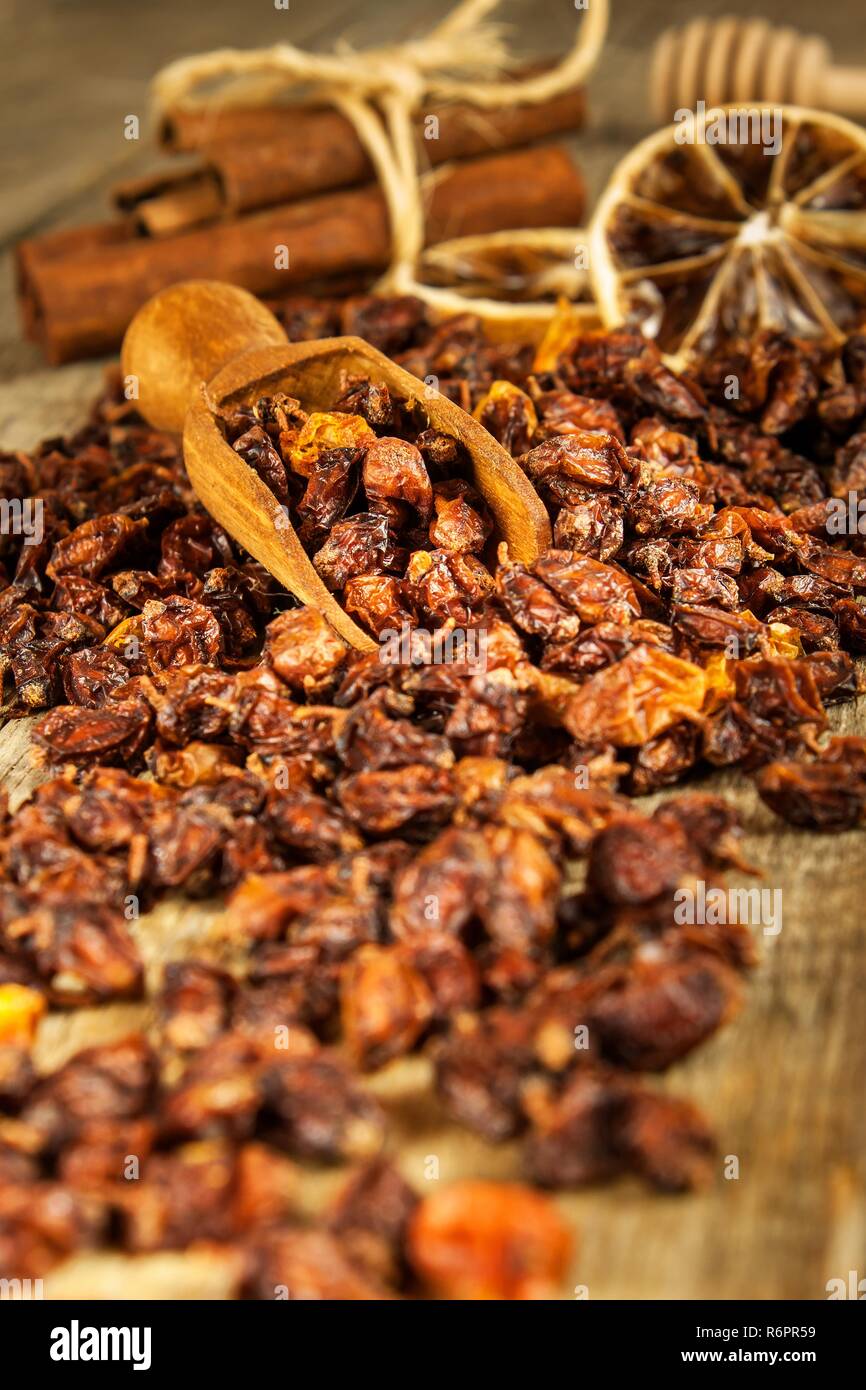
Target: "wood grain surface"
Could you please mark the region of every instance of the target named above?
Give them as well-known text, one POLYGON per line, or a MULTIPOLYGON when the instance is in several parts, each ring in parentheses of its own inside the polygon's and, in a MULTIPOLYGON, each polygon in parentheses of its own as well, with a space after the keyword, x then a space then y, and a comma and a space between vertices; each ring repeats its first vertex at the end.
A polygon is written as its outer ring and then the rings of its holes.
MULTIPOLYGON (((746 855, 764 871, 764 886, 783 890, 783 931, 758 940, 759 964, 748 982, 743 1010, 723 1031, 659 1083, 700 1103, 716 1129, 720 1147, 716 1182, 702 1195, 663 1199, 631 1181, 556 1198, 577 1231, 576 1255, 562 1297, 571 1299, 578 1284, 593 1298, 824 1298, 827 1279, 866 1272, 866 1025, 866 875, 862 832, 822 838, 785 827, 758 801, 748 780, 727 774, 706 783, 735 799, 747 823, 746 855), (739 1179, 722 1175, 727 1154, 739 1159, 739 1179)), ((152 151, 122 141, 123 115, 146 109, 146 80, 162 61, 209 46, 273 42, 280 37, 322 48, 341 34, 360 44, 402 37, 445 11, 439 0, 375 0, 360 7, 348 0, 292 0, 289 12, 257 10, 230 0, 206 0, 181 6, 162 0, 121 7, 102 0, 33 5, 0 0, 0 31, 8 52, 15 23, 15 58, 0 98, 5 136, 0 241, 7 247, 23 232, 103 217, 108 184, 157 164, 152 151)), ((604 61, 592 84, 593 124, 574 144, 595 191, 618 156, 649 129, 645 92, 648 45, 662 26, 692 17, 695 5, 677 0, 656 8, 638 0, 613 0, 613 29, 604 61)), ((391 1112, 391 1147, 406 1177, 423 1192, 425 1158, 436 1154, 442 1183, 463 1175, 514 1177, 520 1173, 517 1145, 490 1146, 448 1123, 431 1095, 428 1064, 415 1058, 393 1064, 369 1082, 391 1112)), ((100 381, 100 366, 88 363, 47 372, 33 349, 20 343, 12 311, 8 248, 0 269, 0 448, 22 448, 80 423, 100 381)), ((209 1251, 141 1257, 87 1256, 68 1262, 46 1282, 50 1297, 225 1297, 236 1271, 209 1251)), ((169 900, 139 921, 136 932, 153 981, 166 959, 217 951, 220 906, 169 900)), ((147 1005, 116 1005, 47 1017, 38 1038, 38 1064, 50 1068, 88 1042, 120 1035, 148 1021, 147 1005)), ((766 18, 826 33, 840 62, 866 60, 866 33, 844 0, 831 0, 818 12, 804 0, 763 0, 766 18)), ((17 803, 41 776, 29 744, 30 720, 8 720, 0 730, 0 777, 17 803)), ((513 3, 511 13, 530 22, 536 51, 552 50, 574 20, 571 0, 513 3)), ((838 732, 866 732, 866 701, 832 712, 838 732)), ((310 1173, 301 1195, 312 1211, 340 1178, 310 1173)), ((731 13, 753 14, 749 0, 730 0, 731 13)))

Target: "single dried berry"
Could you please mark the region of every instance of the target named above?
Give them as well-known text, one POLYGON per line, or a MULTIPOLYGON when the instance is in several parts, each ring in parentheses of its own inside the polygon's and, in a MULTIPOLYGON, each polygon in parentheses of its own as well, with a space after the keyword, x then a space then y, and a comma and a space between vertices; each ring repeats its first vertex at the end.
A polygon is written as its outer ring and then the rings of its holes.
POLYGON ((371 504, 383 501, 405 502, 415 509, 422 524, 429 518, 433 499, 432 486, 421 454, 416 446, 401 439, 380 437, 367 448, 364 458, 362 476, 364 489, 371 504))
POLYGON ((393 538, 388 517, 370 512, 357 514, 335 525, 330 532, 327 540, 313 557, 313 564, 328 588, 336 591, 343 588, 349 580, 359 575, 378 574, 402 569, 405 556, 393 538))
POLYGON ((617 662, 591 678, 570 699, 564 717, 566 726, 577 740, 589 743, 601 739, 622 746, 641 745, 683 718, 695 718, 703 706, 707 684, 706 672, 700 667, 668 654, 660 648, 641 645, 617 662))
POLYGON ((465 1180, 421 1201, 411 1217, 409 1232, 409 1258, 414 1268, 439 1297, 458 1299, 531 1299, 551 1297, 563 1278, 571 1253, 572 1240, 554 1206, 544 1197, 518 1185, 465 1180))
POLYGON ((574 431, 546 440, 519 459, 520 465, 535 484, 544 484, 554 477, 566 479, 590 488, 612 489, 618 487, 629 470, 629 463, 623 447, 614 435, 592 430, 574 431))
POLYGON ((577 1070, 560 1094, 551 1097, 544 1087, 530 1099, 535 1121, 524 1151, 528 1176, 545 1187, 570 1188, 607 1180, 628 1171, 638 1172, 663 1191, 677 1192, 705 1186, 710 1179, 715 1150, 712 1138, 699 1113, 688 1103, 641 1090, 628 1080, 608 1071, 577 1070))
POLYGON ((374 1069, 393 1057, 410 1050, 424 1030, 432 1014, 432 1001, 425 981, 401 947, 362 946, 343 967, 341 989, 341 1014, 343 1030, 351 1055, 362 1067, 374 1069))
POLYGON ((833 738, 813 761, 780 761, 768 763, 757 775, 757 787, 762 798, 774 812, 795 825, 825 831, 839 831, 853 828, 866 821, 866 739, 850 736, 833 738))
POLYGON ((145 521, 136 522, 123 515, 109 514, 84 522, 54 546, 46 572, 53 578, 58 579, 70 573, 95 580, 107 569, 113 566, 121 554, 127 554, 134 543, 146 529, 145 521))
POLYGON ((385 1121, 376 1102, 362 1090, 338 1063, 324 1057, 290 1059, 273 1064, 265 1072, 262 1079, 267 1117, 273 1117, 267 1131, 277 1145, 300 1157, 329 1161, 370 1158, 381 1148, 385 1121))
POLYGON ((302 608, 286 611, 268 625, 264 656, 281 678, 297 693, 313 693, 337 674, 347 655, 346 644, 333 630, 322 616, 312 609, 302 608))
POLYGON ((314 412, 306 420, 288 450, 290 467, 303 477, 309 477, 322 454, 333 449, 367 449, 377 437, 368 423, 360 415, 350 414, 314 412))
POLYGON ((74 706, 58 706, 39 721, 34 730, 35 739, 56 762, 131 762, 143 747, 151 728, 150 710, 138 702, 118 699, 97 709, 74 706))
POLYGON ((151 671, 157 673, 171 668, 198 664, 215 664, 221 654, 223 643, 220 626, 214 614, 203 605, 176 595, 165 602, 153 601, 146 603, 143 612, 142 632, 144 653, 151 671))

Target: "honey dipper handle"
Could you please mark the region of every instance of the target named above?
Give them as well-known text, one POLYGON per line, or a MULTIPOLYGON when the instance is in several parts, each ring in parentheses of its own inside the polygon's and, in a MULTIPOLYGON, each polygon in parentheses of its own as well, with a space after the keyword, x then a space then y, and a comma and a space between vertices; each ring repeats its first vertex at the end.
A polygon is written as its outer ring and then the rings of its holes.
POLYGON ((669 121, 680 109, 693 109, 700 100, 709 106, 757 101, 780 105, 785 103, 860 116, 866 115, 866 68, 832 66, 830 45, 822 37, 801 35, 791 28, 774 26, 762 19, 696 18, 683 26, 666 29, 655 43, 650 70, 650 97, 655 118, 660 122, 669 121))
POLYGON ((134 317, 125 334, 121 355, 123 378, 131 378, 141 413, 153 427, 181 434, 187 411, 201 383, 210 380, 225 364, 251 348, 286 345, 286 334, 273 314, 251 294, 241 288, 217 281, 193 280, 170 286, 149 299, 134 317))
POLYGON ((863 117, 866 113, 866 67, 832 66, 824 74, 823 90, 824 102, 830 109, 845 115, 863 117))

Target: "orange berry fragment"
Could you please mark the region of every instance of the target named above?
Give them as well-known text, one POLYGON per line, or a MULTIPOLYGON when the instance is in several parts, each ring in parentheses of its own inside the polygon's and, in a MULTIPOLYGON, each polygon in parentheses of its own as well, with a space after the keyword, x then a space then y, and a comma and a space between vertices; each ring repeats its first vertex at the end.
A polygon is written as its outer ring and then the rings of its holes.
POLYGON ((45 998, 41 993, 28 987, 13 983, 0 985, 0 1043, 29 1044, 33 1039, 39 1019, 45 1011, 45 998))
POLYGON ((469 1300, 529 1300, 555 1297, 571 1255, 572 1238, 552 1200, 522 1185, 469 1180, 453 1184, 421 1202, 412 1217, 409 1234, 409 1257, 415 1269, 434 1294, 442 1298, 469 1300))

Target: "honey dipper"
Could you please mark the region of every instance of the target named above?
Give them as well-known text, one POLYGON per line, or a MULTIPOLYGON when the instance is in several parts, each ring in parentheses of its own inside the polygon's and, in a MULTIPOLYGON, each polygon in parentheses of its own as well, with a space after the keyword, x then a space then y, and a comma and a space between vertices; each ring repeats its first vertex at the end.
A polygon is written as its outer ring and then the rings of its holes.
POLYGON ((254 403, 262 395, 283 391, 299 400, 304 409, 328 410, 341 395, 348 375, 361 376, 386 387, 397 399, 418 401, 432 426, 460 440, 471 459, 475 485, 491 509, 499 538, 507 542, 512 558, 530 563, 551 541, 548 514, 529 481, 507 451, 472 417, 357 336, 290 343, 274 315, 248 292, 219 281, 187 281, 162 291, 142 306, 127 330, 122 349, 123 374, 137 382, 139 410, 154 427, 183 435, 184 459, 192 487, 211 516, 300 601, 318 610, 348 643, 361 650, 375 650, 376 641, 350 618, 321 580, 276 496, 229 444, 220 429, 216 413, 223 407, 254 403))
POLYGON ((805 36, 790 28, 773 26, 761 19, 749 20, 727 17, 719 19, 700 18, 665 31, 654 46, 650 72, 650 100, 654 119, 660 124, 670 121, 677 110, 694 109, 700 100, 708 107, 749 101, 796 105, 855 116, 866 115, 866 67, 834 66, 828 42, 819 36, 805 36))

